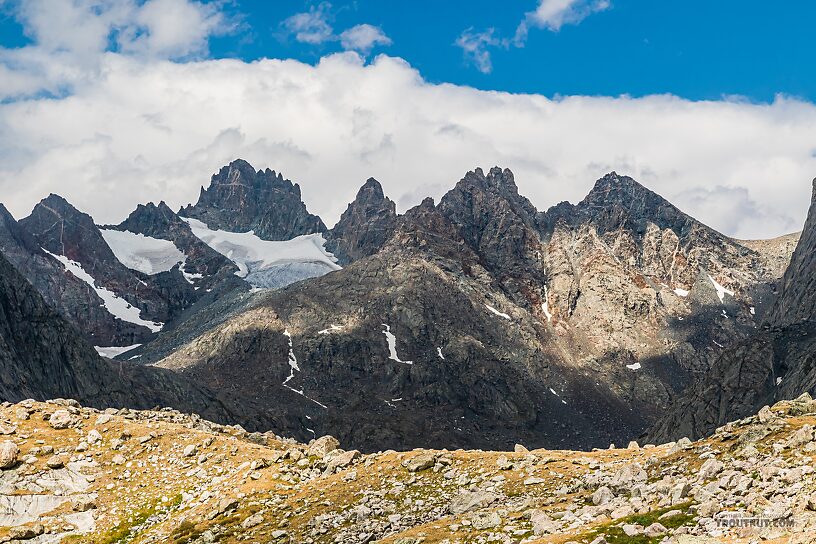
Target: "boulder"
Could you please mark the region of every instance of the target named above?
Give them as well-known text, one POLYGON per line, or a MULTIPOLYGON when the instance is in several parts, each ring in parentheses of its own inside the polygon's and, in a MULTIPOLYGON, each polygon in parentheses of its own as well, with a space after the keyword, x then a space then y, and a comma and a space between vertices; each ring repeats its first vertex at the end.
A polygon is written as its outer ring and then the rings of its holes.
POLYGON ((485 491, 478 490, 476 491, 462 491, 452 500, 448 506, 448 511, 455 515, 460 514, 486 507, 496 501, 498 497, 494 493, 485 491))
POLYGON ((307 455, 316 457, 322 459, 326 454, 339 448, 339 441, 332 436, 326 435, 317 439, 310 444, 307 453, 307 455))
POLYGON ((57 410, 49 417, 49 423, 52 428, 59 430, 65 429, 76 424, 78 420, 76 417, 66 410, 57 410))
POLYGON ((0 469, 7 469, 12 467, 16 464, 19 453, 19 448, 13 441, 5 441, 0 444, 0 469))

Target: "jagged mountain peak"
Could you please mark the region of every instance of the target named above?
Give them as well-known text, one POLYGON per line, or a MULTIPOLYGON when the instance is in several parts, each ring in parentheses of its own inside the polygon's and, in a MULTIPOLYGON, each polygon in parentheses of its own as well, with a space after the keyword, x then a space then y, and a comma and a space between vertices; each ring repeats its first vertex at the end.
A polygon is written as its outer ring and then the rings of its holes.
POLYGON ((221 168, 218 173, 213 176, 211 180, 211 185, 242 185, 249 188, 262 189, 267 185, 271 185, 280 190, 288 190, 295 194, 300 198, 301 192, 299 185, 285 178, 282 174, 268 168, 261 170, 257 170, 247 161, 239 158, 233 161, 228 165, 221 168))
POLYGON ((380 182, 370 177, 359 189, 355 198, 348 206, 335 226, 327 234, 327 248, 344 264, 376 253, 393 233, 397 216, 395 203, 385 196, 380 182))
POLYGON ((649 189, 630 176, 620 175, 616 171, 611 171, 597 180, 591 190, 580 204, 587 205, 608 205, 612 203, 619 204, 636 204, 642 202, 647 202, 653 206, 662 206, 667 205, 675 208, 666 199, 649 189))
POLYGON ((301 199, 301 187, 272 170, 256 170, 245 160, 237 159, 212 176, 209 188, 202 189, 197 204, 181 208, 179 215, 200 220, 212 228, 238 232, 254 231, 259 237, 268 240, 286 240, 305 234, 326 232, 327 228, 318 216, 310 214, 301 199))
POLYGON ((118 225, 105 226, 106 228, 123 231, 127 231, 157 238, 168 239, 168 230, 175 227, 190 230, 185 222, 162 200, 158 205, 152 202, 145 204, 138 204, 135 210, 129 214, 127 218, 118 225))
POLYGON ((377 199, 382 199, 386 198, 381 184, 378 180, 373 177, 369 177, 366 181, 360 188, 355 199, 359 201, 365 195, 369 195, 377 199))
POLYGON ((494 166, 485 174, 482 168, 478 167, 471 171, 467 172, 460 182, 472 186, 476 186, 489 191, 497 191, 518 195, 518 189, 515 182, 514 175, 510 169, 494 166))

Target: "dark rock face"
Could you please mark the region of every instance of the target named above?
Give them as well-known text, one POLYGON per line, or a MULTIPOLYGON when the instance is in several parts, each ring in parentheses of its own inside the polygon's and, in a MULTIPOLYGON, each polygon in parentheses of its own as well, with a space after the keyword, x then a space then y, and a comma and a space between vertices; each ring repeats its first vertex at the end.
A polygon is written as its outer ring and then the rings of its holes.
POLYGON ((0 400, 15 402, 26 399, 74 398, 87 405, 101 407, 113 407, 150 408, 156 406, 174 406, 180 409, 214 417, 219 421, 235 421, 241 419, 211 393, 168 371, 122 363, 113 363, 99 357, 75 329, 46 304, 41 297, 1 254, 0 257, 0 400))
POLYGON ((760 331, 733 345, 717 359, 710 370, 678 399, 667 413, 653 426, 647 435, 657 440, 666 440, 682 436, 696 437, 704 435, 728 421, 747 416, 766 404, 772 404, 778 400, 794 398, 804 392, 816 393, 816 320, 813 315, 816 280, 816 260, 813 253, 816 248, 816 183, 805 227, 781 283, 781 292, 760 331))
POLYGON ((816 179, 814 179, 811 205, 802 234, 781 283, 781 295, 769 319, 773 324, 778 326, 816 320, 816 179))
POLYGON ((383 194, 382 185, 371 177, 359 190, 355 199, 343 214, 338 222, 327 234, 327 249, 337 257, 340 264, 345 265, 356 260, 372 255, 378 251, 390 237, 395 227, 397 218, 395 204, 383 194))
POLYGON ((541 266, 540 258, 537 254, 540 244, 536 221, 537 211, 527 199, 519 194, 511 170, 494 167, 485 175, 481 169, 470 172, 450 191, 440 201, 439 210, 458 227, 461 235, 471 248, 483 256, 486 264, 491 271, 503 277, 528 272, 541 266))
POLYGON ((35 289, 42 295, 46 302, 70 322, 82 327, 81 332, 88 341, 100 346, 131 345, 144 338, 147 331, 142 327, 116 319, 104 308, 103 302, 89 285, 65 270, 64 266, 41 249, 34 237, 20 226, 2 205, 0 205, 0 251, 18 271, 31 281, 35 289))
POLYGON ((166 316, 171 324, 149 343, 126 355, 173 370, 199 385, 201 391, 217 390, 219 399, 250 429, 273 429, 307 441, 313 433, 337 435, 347 445, 367 450, 421 446, 505 449, 520 441, 532 446, 586 448, 624 442, 641 434, 699 376, 718 376, 705 387, 691 390, 682 414, 695 414, 695 406, 708 406, 689 424, 675 418, 667 429, 693 429, 709 426, 713 410, 739 403, 753 406, 779 387, 774 377, 803 383, 811 379, 807 364, 793 365, 797 355, 782 353, 802 331, 786 332, 780 341, 769 329, 761 346, 749 344, 760 320, 771 309, 785 251, 775 251, 772 259, 708 228, 630 178, 612 173, 602 177, 581 204, 563 203, 541 213, 518 192, 512 172, 498 168, 469 172, 436 204, 429 198, 400 217, 376 180, 368 179, 332 231, 305 209, 299 187, 271 171, 257 171, 240 159, 221 169, 197 203, 176 214, 163 203, 140 206, 116 228, 172 241, 187 256, 183 267, 152 276, 129 270, 117 262, 92 220, 55 195, 45 200, 23 224, 33 236, 5 236, 32 255, 39 246, 77 261, 104 284, 150 314, 166 316), (184 218, 201 220, 211 228, 255 233, 269 240, 282 240, 319 231, 347 268, 278 289, 250 291, 232 263, 197 238, 184 218), (716 384, 754 384, 751 395, 728 394, 710 402, 716 384))
MULTIPOLYGON (((40 246, 53 254, 63 256, 80 264, 85 271, 92 276, 99 286, 106 288, 140 310, 141 318, 147 321, 166 323, 190 303, 192 287, 186 282, 178 268, 152 276, 127 268, 115 256, 90 216, 79 211, 60 196, 52 194, 37 205, 30 216, 21 220, 19 224, 30 233, 40 246)), ((144 330, 141 340, 149 337, 150 331, 144 327, 139 327, 144 330)))
POLYGON ((211 228, 239 232, 254 231, 260 238, 268 240, 288 240, 300 235, 326 232, 326 227, 320 218, 309 213, 301 199, 300 187, 271 170, 257 171, 247 162, 239 159, 222 168, 212 179, 209 189, 202 189, 198 202, 180 210, 179 215, 200 220, 211 228))

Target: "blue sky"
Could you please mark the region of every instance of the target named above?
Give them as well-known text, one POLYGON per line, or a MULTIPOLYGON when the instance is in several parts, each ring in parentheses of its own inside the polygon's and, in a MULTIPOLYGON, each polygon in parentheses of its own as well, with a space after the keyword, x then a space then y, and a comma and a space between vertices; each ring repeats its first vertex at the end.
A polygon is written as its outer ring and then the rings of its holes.
POLYGON ((56 191, 103 223, 119 222, 139 203, 164 199, 174 208, 191 202, 220 166, 240 156, 258 168, 273 168, 300 184, 309 209, 333 225, 365 179, 375 176, 402 212, 427 196, 439 199, 468 169, 498 165, 512 169, 521 192, 542 210, 563 200, 580 201, 597 179, 612 170, 631 176, 712 227, 738 238, 768 237, 798 230, 804 221, 816 166, 816 81, 812 35, 816 2, 625 0, 392 0, 278 1, 135 0, 0 0, 0 196, 15 216, 23 216, 46 194, 56 191))
MULTIPOLYGON (((484 89, 553 95, 642 95, 669 93, 691 99, 714 99, 735 94, 753 101, 769 102, 779 93, 816 100, 816 71, 811 69, 816 48, 811 36, 816 14, 816 1, 796 0, 772 4, 756 0, 658 0, 613 0, 611 7, 588 16, 577 24, 566 24, 557 31, 533 28, 524 46, 491 47, 492 72, 483 74, 471 63, 466 62, 456 40, 468 27, 477 32, 493 27, 498 38, 510 38, 526 12, 536 9, 536 0, 489 1, 485 0, 358 0, 350 1, 334 0, 324 11, 328 23, 338 32, 363 22, 379 27, 393 43, 373 50, 404 58, 429 81, 458 83, 484 89)), ((225 6, 225 10, 242 25, 229 35, 211 39, 210 54, 215 58, 236 57, 250 61, 261 57, 292 58, 313 63, 326 54, 342 48, 337 40, 315 45, 300 43, 280 26, 289 16, 321 6, 319 1, 242 1, 225 6)), ((3 46, 21 45, 27 42, 20 24, 7 14, 0 25, 3 46)))

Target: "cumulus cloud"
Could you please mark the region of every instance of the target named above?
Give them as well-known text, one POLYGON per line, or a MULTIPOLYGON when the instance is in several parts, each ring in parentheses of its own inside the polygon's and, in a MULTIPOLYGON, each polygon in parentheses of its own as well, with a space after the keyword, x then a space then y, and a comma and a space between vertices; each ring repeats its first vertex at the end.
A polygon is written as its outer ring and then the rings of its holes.
POLYGON ((503 44, 496 36, 496 32, 494 28, 490 28, 484 31, 478 32, 471 27, 463 32, 456 40, 456 45, 462 49, 465 60, 472 64, 481 72, 486 74, 492 72, 492 64, 490 48, 503 44))
POLYGON ((554 32, 558 31, 565 25, 579 23, 591 14, 609 9, 611 5, 610 0, 539 0, 537 8, 527 13, 519 24, 512 39, 501 37, 494 27, 483 31, 476 31, 471 27, 462 32, 454 44, 462 49, 466 60, 477 68, 481 72, 486 74, 492 72, 491 49, 496 47, 509 48, 511 44, 516 47, 524 47, 528 38, 530 28, 544 28, 554 32))
POLYGON ((97 78, 102 57, 110 51, 139 57, 144 60, 203 58, 207 54, 209 37, 233 32, 237 25, 220 10, 218 4, 186 0, 147 0, 141 3, 134 0, 29 0, 10 4, 11 13, 22 25, 33 44, 18 48, 0 47, 0 99, 45 92, 62 95, 84 81, 97 78))
POLYGON ((359 24, 344 31, 339 36, 342 47, 346 50, 354 50, 366 55, 376 46, 386 46, 392 44, 392 40, 378 27, 368 24, 359 24))
POLYGON ((282 22, 282 27, 299 42, 314 45, 339 41, 342 48, 348 51, 357 51, 366 57, 374 47, 391 45, 392 41, 379 27, 368 24, 359 24, 345 30, 337 36, 330 22, 332 5, 328 2, 323 2, 316 6, 311 6, 307 12, 298 13, 289 17, 282 22))
POLYGON ((295 14, 289 17, 283 21, 282 25, 289 33, 293 34, 296 40, 300 42, 314 45, 323 43, 334 39, 335 38, 333 29, 328 20, 330 13, 331 4, 327 2, 323 2, 316 6, 311 6, 308 11, 295 14))
POLYGON ((402 59, 380 55, 368 64, 356 52, 326 56, 315 66, 291 60, 199 60, 182 63, 108 52, 100 59, 100 67, 67 97, 46 99, 33 97, 0 104, 0 196, 17 217, 26 216, 37 201, 52 191, 61 194, 103 223, 120 221, 140 202, 165 199, 175 208, 197 199, 199 189, 219 167, 240 156, 259 168, 273 168, 301 184, 306 205, 332 225, 367 177, 377 177, 403 210, 429 195, 437 199, 469 169, 497 165, 513 169, 521 191, 541 209, 563 200, 580 201, 598 177, 611 170, 629 174, 706 223, 739 237, 771 236, 799 228, 804 220, 816 163, 812 142, 816 140, 816 105, 780 96, 770 105, 727 100, 694 102, 671 96, 627 97, 549 97, 484 91, 448 84, 431 84, 402 59))
POLYGON ((591 14, 609 9, 612 3, 608 0, 541 0, 535 10, 527 13, 524 19, 517 28, 515 41, 518 45, 526 40, 530 27, 544 28, 553 31, 558 31, 565 25, 579 23, 591 14))

